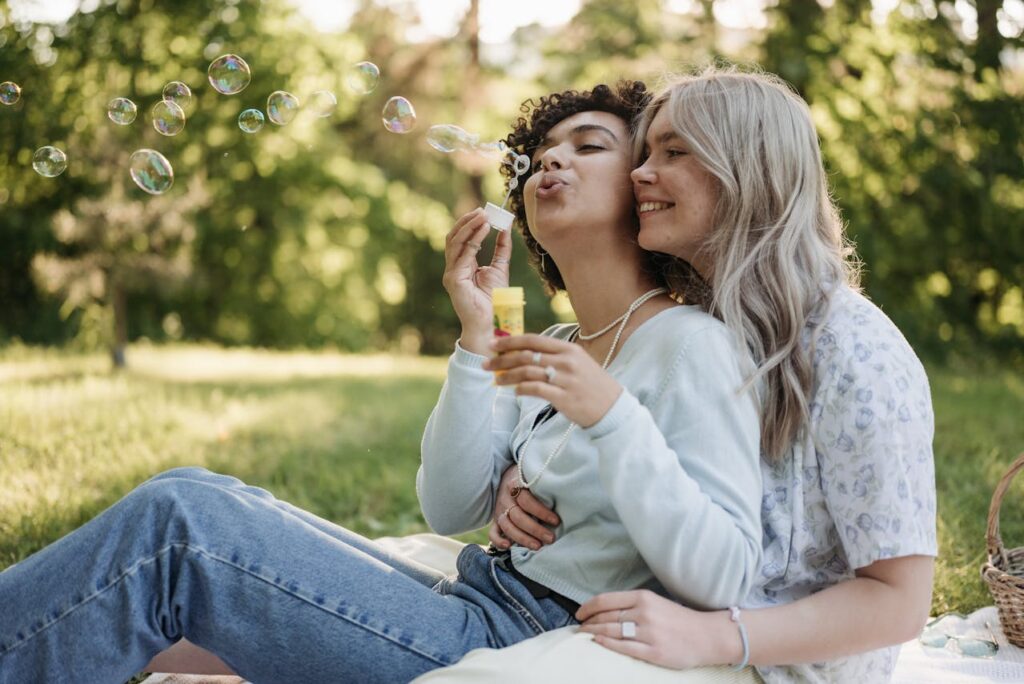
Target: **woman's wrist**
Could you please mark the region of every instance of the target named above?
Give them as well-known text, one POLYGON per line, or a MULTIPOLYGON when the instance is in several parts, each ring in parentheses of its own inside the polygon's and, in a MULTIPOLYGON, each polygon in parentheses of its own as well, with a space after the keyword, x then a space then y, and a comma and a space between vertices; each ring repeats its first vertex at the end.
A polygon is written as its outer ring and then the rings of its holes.
POLYGON ((730 619, 730 610, 720 610, 707 613, 707 628, 704 633, 708 635, 710 641, 708 665, 725 665, 734 666, 744 661, 744 644, 737 624, 730 619))
POLYGON ((471 331, 464 329, 459 339, 459 345, 465 350, 483 356, 491 356, 490 342, 493 337, 493 330, 489 329, 485 332, 475 331, 471 331))

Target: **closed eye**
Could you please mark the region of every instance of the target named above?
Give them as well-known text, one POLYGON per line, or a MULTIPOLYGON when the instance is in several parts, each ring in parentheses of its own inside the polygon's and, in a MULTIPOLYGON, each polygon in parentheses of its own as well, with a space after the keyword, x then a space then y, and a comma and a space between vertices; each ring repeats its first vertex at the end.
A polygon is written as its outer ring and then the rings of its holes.
POLYGON ((602 146, 591 144, 584 144, 577 147, 577 151, 594 150, 605 150, 606 148, 602 146))

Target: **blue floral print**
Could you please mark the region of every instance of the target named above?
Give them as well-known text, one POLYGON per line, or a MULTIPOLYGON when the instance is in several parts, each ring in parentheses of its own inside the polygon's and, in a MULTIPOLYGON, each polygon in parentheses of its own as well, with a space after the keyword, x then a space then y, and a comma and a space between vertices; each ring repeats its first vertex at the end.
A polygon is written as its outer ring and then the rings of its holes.
MULTIPOLYGON (((936 509, 932 444, 934 424, 929 385, 923 367, 897 328, 877 306, 849 288, 838 288, 815 341, 808 332, 804 341, 810 349, 815 381, 809 406, 810 426, 780 463, 763 465, 764 493, 762 500, 764 555, 760 581, 748 600, 750 608, 792 602, 854 576, 854 570, 882 559, 937 552, 935 524, 936 509)), ((786 667, 758 668, 767 684, 783 682, 882 682, 890 680, 898 648, 892 647, 835 661, 786 667)))

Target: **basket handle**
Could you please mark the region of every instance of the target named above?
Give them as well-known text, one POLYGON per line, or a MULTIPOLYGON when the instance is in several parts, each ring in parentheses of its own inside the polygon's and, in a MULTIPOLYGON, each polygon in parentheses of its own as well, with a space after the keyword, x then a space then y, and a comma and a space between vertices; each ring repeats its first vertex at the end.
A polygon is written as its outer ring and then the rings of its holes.
POLYGON ((1014 477, 1024 466, 1024 453, 1021 453, 1000 480, 993 495, 990 506, 987 523, 987 547, 990 560, 997 557, 1001 557, 1004 549, 999 530, 999 513, 1002 501, 1014 477))

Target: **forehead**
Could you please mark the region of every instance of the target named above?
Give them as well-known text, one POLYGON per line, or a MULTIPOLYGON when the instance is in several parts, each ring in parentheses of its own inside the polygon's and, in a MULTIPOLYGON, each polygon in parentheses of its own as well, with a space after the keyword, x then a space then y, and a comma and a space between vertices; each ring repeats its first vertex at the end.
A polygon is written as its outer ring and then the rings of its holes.
POLYGON ((665 140, 669 138, 679 138, 678 134, 673 125, 667 112, 667 108, 663 106, 658 111, 648 127, 645 137, 645 143, 649 144, 665 140))
POLYGON ((572 115, 561 121, 550 129, 545 137, 547 141, 568 136, 577 128, 581 126, 597 125, 608 129, 622 142, 627 132, 627 125, 619 116, 604 111, 584 111, 572 115))

